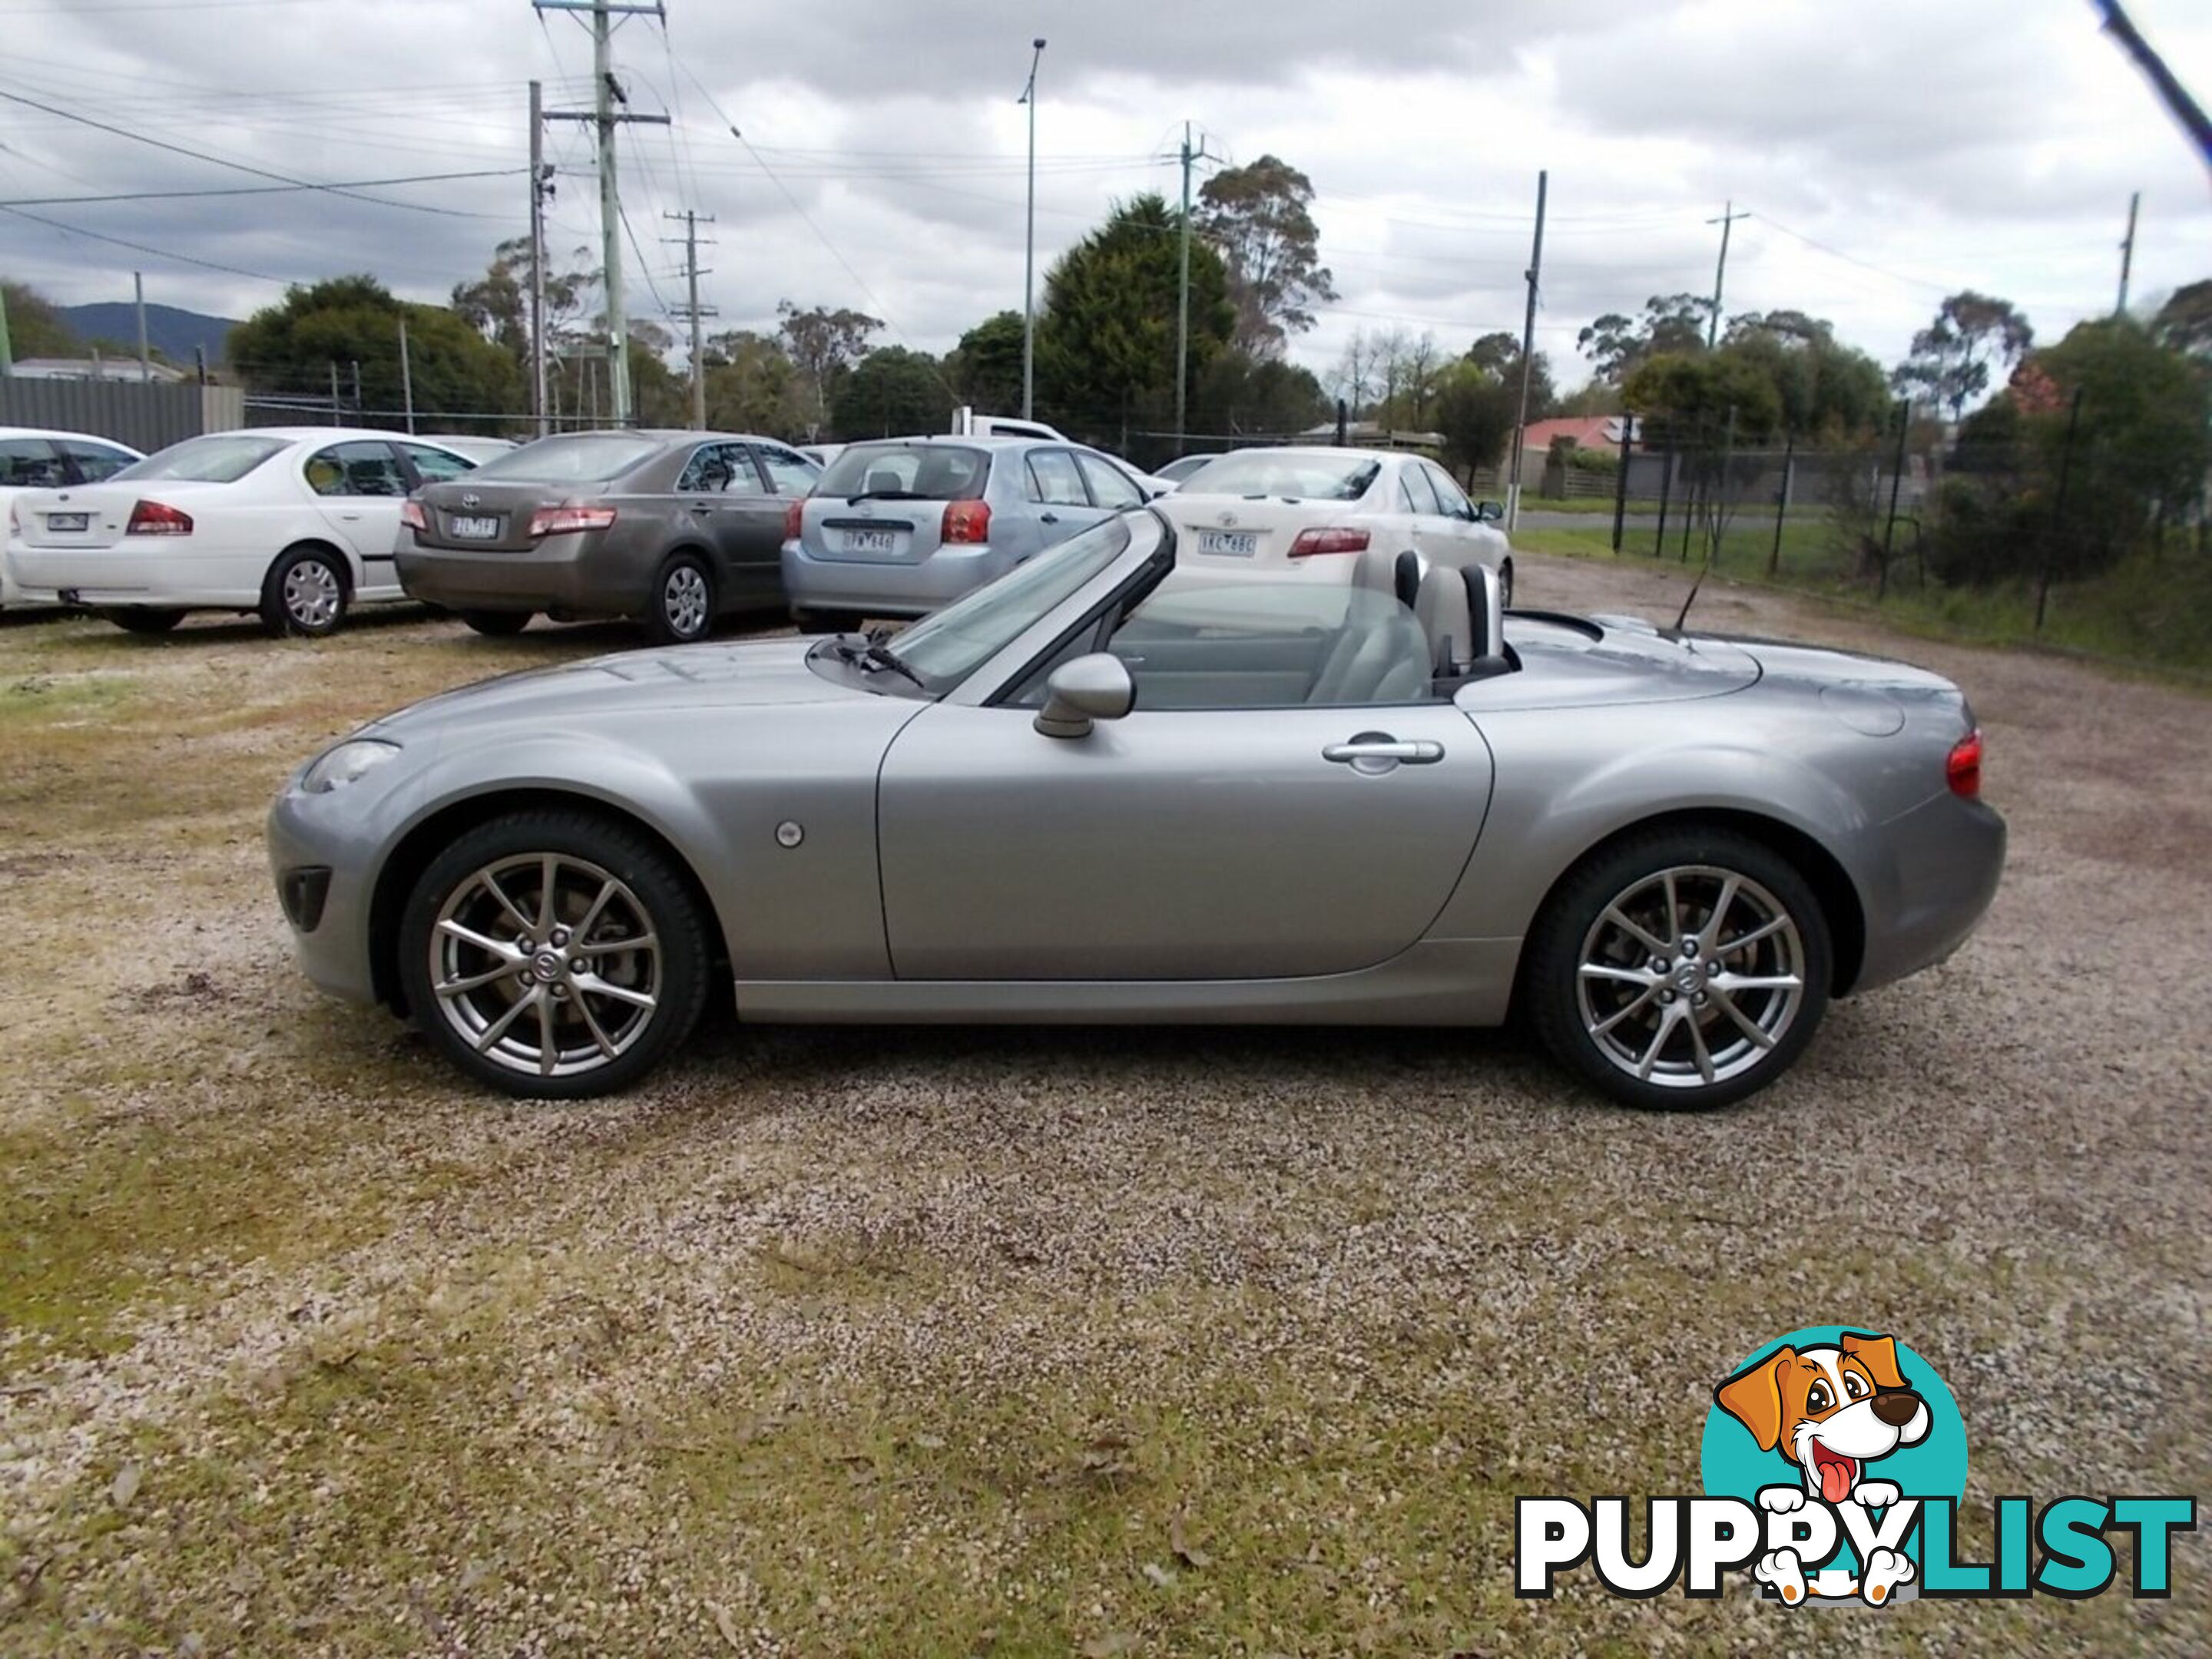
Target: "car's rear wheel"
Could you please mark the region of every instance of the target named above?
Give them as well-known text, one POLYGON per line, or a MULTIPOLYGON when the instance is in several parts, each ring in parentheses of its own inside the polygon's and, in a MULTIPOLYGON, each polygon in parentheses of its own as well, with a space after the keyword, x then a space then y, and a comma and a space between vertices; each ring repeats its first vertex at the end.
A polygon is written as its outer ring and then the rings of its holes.
POLYGON ((179 609, 130 606, 106 610, 100 613, 106 619, 124 630, 142 635, 159 635, 173 631, 181 622, 186 613, 179 609))
POLYGON ((1832 970, 1830 933, 1817 898, 1795 866, 1764 843, 1721 826, 1680 825, 1630 836, 1601 850, 1569 875, 1546 905, 1532 934, 1522 994, 1535 1031, 1556 1058, 1611 1097, 1633 1106, 1689 1111, 1725 1105, 1757 1091, 1786 1071, 1812 1037, 1827 1003, 1832 970))
POLYGON ((865 619, 860 613, 853 611, 801 608, 793 610, 791 614, 793 623, 801 634, 836 634, 860 631, 865 619))
POLYGON ((711 631, 716 613, 714 580, 705 561, 694 553, 681 553, 668 560, 657 576, 646 624, 654 641, 663 644, 685 644, 705 639, 711 631))
POLYGON ((579 1098, 622 1089, 645 1075, 687 1038, 703 1007, 710 961, 702 910, 665 854, 635 831, 583 812, 532 811, 499 817, 461 836, 422 874, 407 902, 400 930, 401 975, 410 1008, 435 1043, 473 1077, 515 1095, 579 1098))
POLYGON ((290 549, 272 565, 264 581, 259 613, 265 629, 272 635, 321 637, 333 634, 343 623, 349 601, 347 574, 342 559, 329 550, 309 546, 290 549))
POLYGON ((509 637, 521 633, 532 619, 533 612, 472 610, 463 610, 459 614, 466 626, 478 634, 493 637, 509 637))

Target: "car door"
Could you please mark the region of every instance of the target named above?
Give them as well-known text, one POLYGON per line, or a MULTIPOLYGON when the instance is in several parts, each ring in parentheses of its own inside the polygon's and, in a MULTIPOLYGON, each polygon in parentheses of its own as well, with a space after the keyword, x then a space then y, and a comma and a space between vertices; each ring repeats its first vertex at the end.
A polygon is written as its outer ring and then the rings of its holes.
POLYGON ((1054 544, 1108 516, 1109 510, 1098 507, 1093 501, 1072 452, 1065 447, 1046 447, 1030 450, 1025 459, 1026 497, 1036 505, 1036 520, 1041 528, 1037 550, 1054 544))
POLYGON ((1400 472, 1401 499, 1410 507, 1409 542, 1424 557, 1432 562, 1457 565, 1457 543, 1425 468, 1417 461, 1409 459, 1402 463, 1400 472))
POLYGON ((794 451, 773 444, 763 443, 752 446, 755 457, 766 479, 775 511, 763 530, 761 586, 757 604, 779 609, 787 603, 781 582, 781 549, 790 507, 811 495, 822 469, 794 451))
MULTIPOLYGON (((1421 634, 1407 616, 1396 621, 1419 690, 1384 702, 1310 703, 1333 645, 1328 627, 1255 601, 1249 580, 1171 624, 1148 611, 1169 584, 1138 606, 1112 641, 1138 685, 1135 709, 1076 738, 1048 738, 1034 728, 1042 667, 996 706, 937 702, 901 729, 878 777, 879 852, 888 942, 899 978, 997 980, 1227 980, 1346 973, 1389 959, 1419 939, 1455 889, 1480 830, 1491 790, 1492 764, 1485 742, 1464 714, 1429 692, 1421 634)), ((1300 605, 1398 605, 1341 588, 1284 583, 1300 605)))
MULTIPOLYGON (((411 487, 397 451, 390 443, 375 440, 349 440, 326 446, 311 454, 302 465, 302 475, 314 497, 319 515, 339 544, 355 556, 360 572, 356 599, 391 598, 399 593, 394 550, 399 527, 399 511, 411 487)), ((272 557, 280 549, 267 549, 272 557)))
POLYGON ((1452 562, 1462 568, 1484 562, 1495 532, 1479 523, 1474 505, 1449 474, 1436 464, 1424 461, 1421 467, 1437 496, 1455 551, 1452 562))
POLYGON ((1109 514, 1143 505, 1148 497, 1122 470, 1103 456, 1079 450, 1073 452, 1077 465, 1090 490, 1094 504, 1109 514))
POLYGON ((766 501, 766 486, 744 444, 718 439, 696 445, 678 471, 672 492, 675 536, 705 545, 713 558, 719 607, 726 611, 757 603, 748 592, 757 576, 747 569, 751 559, 747 546, 748 505, 766 501))

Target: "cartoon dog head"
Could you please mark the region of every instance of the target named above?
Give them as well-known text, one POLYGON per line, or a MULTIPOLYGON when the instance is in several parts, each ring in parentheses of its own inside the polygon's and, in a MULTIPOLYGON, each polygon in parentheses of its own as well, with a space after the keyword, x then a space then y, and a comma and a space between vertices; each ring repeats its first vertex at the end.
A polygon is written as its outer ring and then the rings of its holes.
POLYGON ((1715 1402, 1748 1428, 1763 1451, 1780 1449, 1802 1468, 1807 1492, 1832 1504, 1850 1498, 1860 1483, 1867 1463, 1926 1438, 1931 1422, 1923 1397, 1906 1385, 1897 1364, 1895 1341, 1889 1336, 1846 1332, 1834 1346, 1783 1347, 1765 1360, 1723 1382, 1714 1391, 1715 1402))

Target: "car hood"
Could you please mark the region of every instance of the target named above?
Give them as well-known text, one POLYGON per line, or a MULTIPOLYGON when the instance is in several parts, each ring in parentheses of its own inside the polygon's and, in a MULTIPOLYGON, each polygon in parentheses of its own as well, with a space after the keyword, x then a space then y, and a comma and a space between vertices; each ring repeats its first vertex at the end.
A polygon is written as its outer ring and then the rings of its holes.
POLYGON ((550 667, 520 672, 428 697, 374 722, 366 731, 395 735, 460 724, 512 721, 557 727, 591 715, 702 708, 726 708, 825 702, 879 695, 838 684, 813 672, 805 661, 813 639, 781 638, 767 641, 629 651, 550 667))

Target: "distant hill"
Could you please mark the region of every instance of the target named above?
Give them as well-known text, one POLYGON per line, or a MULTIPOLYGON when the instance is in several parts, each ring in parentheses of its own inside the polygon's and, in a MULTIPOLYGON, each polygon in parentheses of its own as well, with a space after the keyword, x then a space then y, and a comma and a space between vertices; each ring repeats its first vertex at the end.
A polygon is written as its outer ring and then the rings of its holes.
MULTIPOLYGON (((204 348, 210 368, 221 363, 224 343, 236 321, 151 302, 146 307, 149 343, 173 362, 187 368, 193 362, 195 348, 204 348)), ((135 306, 125 302, 90 304, 56 307, 61 318, 84 343, 106 339, 135 349, 137 327, 135 306)))

